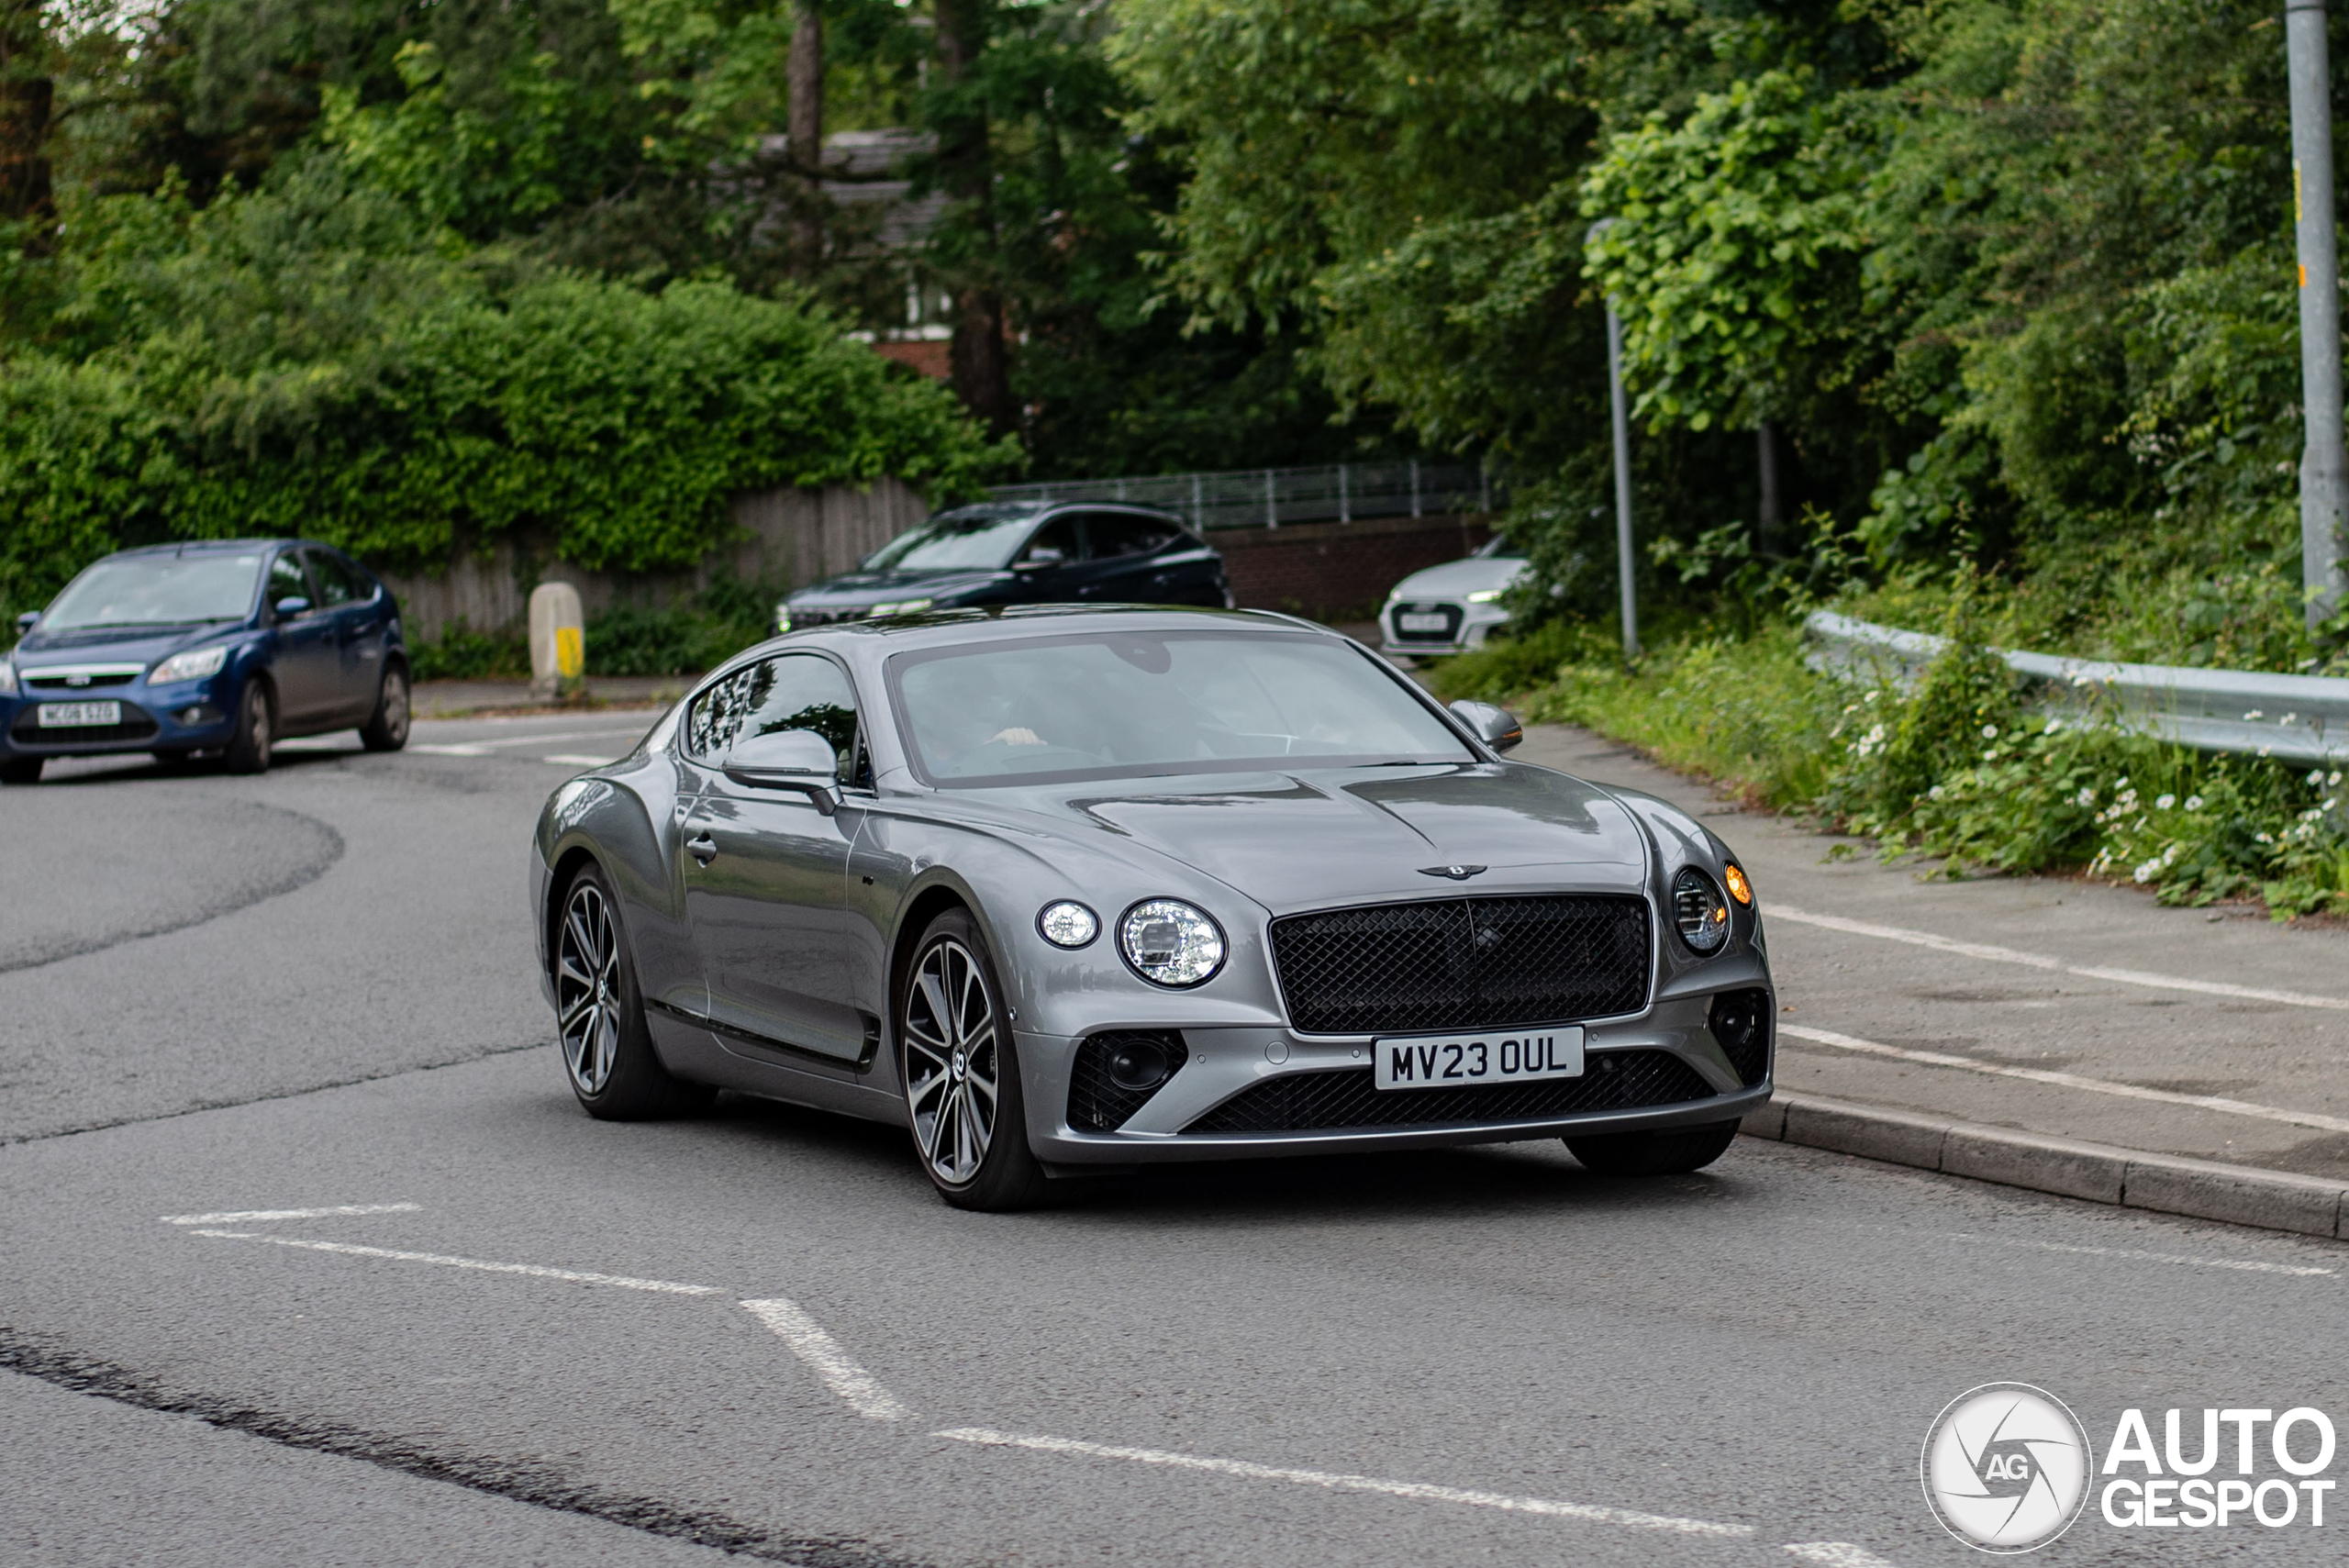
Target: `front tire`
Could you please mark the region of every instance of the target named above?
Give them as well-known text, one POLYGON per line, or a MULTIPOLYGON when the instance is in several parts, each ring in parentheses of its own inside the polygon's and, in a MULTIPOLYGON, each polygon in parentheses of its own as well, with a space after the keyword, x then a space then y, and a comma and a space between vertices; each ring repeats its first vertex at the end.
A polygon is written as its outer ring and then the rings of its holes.
POLYGON ((583 1108, 600 1120, 643 1120, 685 1114, 707 1106, 715 1091, 674 1078, 662 1064, 653 1047, 618 905, 601 868, 591 865, 582 870, 567 888, 554 940, 556 1004, 560 1044, 569 1082, 583 1108))
POLYGON ((396 662, 386 667, 380 687, 378 704, 360 732, 363 747, 370 751, 397 751, 405 747, 409 734, 411 712, 410 690, 406 670, 396 662))
POLYGON ((1027 1140, 1023 1088, 1008 1015, 984 939, 967 910, 942 912, 928 928, 901 984, 895 1011, 902 1071, 918 1157, 943 1199, 956 1207, 1000 1212, 1031 1207, 1044 1195, 1045 1176, 1027 1140))
POLYGON ((273 694, 265 682, 256 677, 247 683, 239 698, 238 723, 223 755, 223 765, 229 773, 258 774, 266 772, 271 763, 276 716, 273 694))
POLYGON ((1608 1176, 1649 1176, 1691 1173, 1713 1162, 1730 1147, 1740 1124, 1733 1120, 1661 1131, 1609 1134, 1564 1140, 1572 1155, 1593 1173, 1608 1176))

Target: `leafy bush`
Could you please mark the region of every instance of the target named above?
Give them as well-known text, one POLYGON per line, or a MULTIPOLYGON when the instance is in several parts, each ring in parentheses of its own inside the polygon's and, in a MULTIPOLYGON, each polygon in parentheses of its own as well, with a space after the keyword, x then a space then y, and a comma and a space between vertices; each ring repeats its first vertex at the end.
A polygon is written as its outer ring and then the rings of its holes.
POLYGON ((525 678, 531 673, 526 637, 518 628, 501 633, 474 633, 462 617, 445 628, 438 640, 410 642, 407 649, 413 678, 418 681, 506 679, 525 678))
POLYGON ((225 194, 198 212, 174 193, 84 199, 66 225, 75 248, 57 264, 63 295, 41 347, 0 356, 0 598, 36 604, 92 556, 130 541, 284 533, 323 538, 384 567, 444 562, 454 545, 528 531, 584 567, 628 572, 689 567, 728 535, 731 497, 771 486, 864 483, 889 473, 948 498, 972 490, 1012 449, 987 443, 944 388, 885 361, 801 295, 759 299, 716 282, 679 283, 656 295, 483 253, 450 260, 411 213, 328 161, 312 160, 254 195, 225 194))
POLYGON ((629 676, 697 674, 772 633, 773 608, 784 591, 778 584, 726 576, 718 578, 696 595, 662 608, 618 603, 593 618, 584 628, 586 662, 590 674, 629 676))

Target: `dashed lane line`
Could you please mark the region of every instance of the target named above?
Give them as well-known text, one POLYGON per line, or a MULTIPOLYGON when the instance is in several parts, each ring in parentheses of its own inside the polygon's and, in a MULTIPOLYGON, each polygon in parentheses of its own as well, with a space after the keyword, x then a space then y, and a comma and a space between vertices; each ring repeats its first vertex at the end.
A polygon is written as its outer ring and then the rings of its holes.
POLYGON ((2018 1067, 1985 1062, 1960 1055, 1891 1046, 1832 1031, 1780 1022, 1778 1029, 1782 1035, 1848 1051, 2021 1080, 2134 1099, 2181 1106, 2332 1132, 2349 1132, 2349 1118, 2285 1109, 2219 1096, 2199 1095, 2099 1079, 2052 1070, 2018 1067))
MULTIPOLYGON (((1501 1493, 1092 1442, 1085 1440, 968 1427, 936 1430, 930 1437, 963 1443, 1104 1459, 1325 1489, 1451 1504, 1613 1526, 1723 1539, 1750 1539, 1755 1527, 1501 1493)), ((165 1223, 193 1227, 192 1234, 217 1239, 257 1241, 301 1250, 693 1296, 720 1295, 715 1286, 211 1228, 217 1222, 251 1223, 329 1217, 419 1211, 413 1202, 240 1211, 163 1218, 165 1223)), ((772 1296, 740 1302, 781 1339, 834 1395, 866 1418, 897 1422, 914 1414, 794 1300, 772 1296)), ((1786 1551, 1829 1568, 1893 1568, 1853 1542, 1787 1543, 1786 1551)))
POLYGON ((562 1269, 533 1264, 480 1260, 440 1254, 214 1229, 198 1229, 191 1233, 218 1239, 259 1241, 286 1247, 342 1255, 422 1263, 480 1272, 521 1275, 664 1294, 698 1296, 722 1294, 716 1286, 562 1269))
POLYGON ((540 761, 548 763, 573 767, 599 767, 612 762, 613 758, 576 753, 562 753, 544 756, 540 761))
POLYGON ((913 1413, 880 1384, 873 1374, 848 1356, 836 1340, 795 1302, 785 1298, 748 1299, 740 1303, 782 1339, 798 1358, 815 1371, 828 1387, 860 1415, 871 1419, 892 1421, 907 1418, 913 1413))
POLYGON ((1823 915, 1772 903, 1768 909, 1768 917, 1935 950, 1989 962, 2008 963, 2114 983, 2321 1009, 2349 1011, 2349 998, 2238 985, 2105 966, 2076 965, 2057 957, 1945 937, 1936 933, 1823 915))
POLYGON ((412 1202, 344 1205, 316 1207, 227 1211, 161 1218, 164 1223, 181 1226, 209 1226, 258 1223, 314 1218, 419 1212, 422 1206, 412 1202))
POLYGON ((1755 1534, 1753 1527, 1585 1504, 1339 1473, 1276 1466, 1192 1454, 1097 1443, 1074 1439, 1004 1432, 984 1428, 953 1428, 932 1432, 931 1436, 952 1441, 1118 1461, 1328 1489, 1453 1504, 1617 1526, 1737 1540, 1755 1534))

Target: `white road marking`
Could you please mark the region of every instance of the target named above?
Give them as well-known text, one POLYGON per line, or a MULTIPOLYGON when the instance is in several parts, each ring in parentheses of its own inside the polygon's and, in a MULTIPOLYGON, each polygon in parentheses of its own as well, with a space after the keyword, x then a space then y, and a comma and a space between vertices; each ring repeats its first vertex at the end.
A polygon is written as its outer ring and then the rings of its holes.
POLYGON ((569 1270, 532 1264, 485 1261, 446 1255, 328 1241, 206 1229, 195 1230, 192 1234, 220 1239, 245 1240, 336 1254, 425 1263, 481 1272, 515 1274, 658 1293, 688 1296, 718 1295, 720 1290, 714 1286, 569 1270))
POLYGON ((1784 1551, 1806 1561, 1820 1564, 1825 1568, 1895 1568, 1888 1561, 1855 1543, 1831 1541, 1786 1544, 1784 1551))
POLYGON ((2234 1271, 2266 1273, 2297 1276, 2335 1276, 2335 1269, 2259 1261, 2210 1259, 2143 1251, 2054 1242, 2024 1239, 1981 1236, 1969 1233, 1948 1233, 1956 1239, 2032 1250, 2234 1271))
POLYGON ((1898 1048, 1831 1031, 1781 1022, 1778 1027, 1783 1035, 1847 1051, 1926 1064, 1964 1070, 2141 1100, 2176 1105, 2334 1132, 2349 1132, 2349 1118, 2285 1109, 2218 1096, 2198 1095, 2093 1078, 2056 1071, 2008 1066, 1949 1053, 1898 1048))
POLYGON ((411 1201, 382 1204, 347 1205, 318 1207, 231 1211, 167 1217, 162 1217, 162 1222, 181 1226, 242 1224, 287 1220, 420 1211, 421 1206, 411 1201))
POLYGON ((540 759, 543 762, 568 766, 600 767, 615 760, 608 757, 573 753, 549 754, 540 759))
POLYGON ((411 751, 439 755, 471 757, 487 754, 484 746, 474 744, 427 744, 411 742, 406 749, 411 751))
POLYGON ((1768 908, 1769 917, 1844 932, 1920 946, 1978 959, 2121 984, 2323 1009, 2349 1010, 2349 998, 2257 988, 2103 966, 2074 965, 2057 957, 1944 937, 1940 934, 1818 914, 1773 904, 1768 908))
POLYGON ((783 1340, 800 1359, 815 1371, 831 1391, 863 1416, 875 1420, 900 1420, 913 1413, 885 1388, 872 1373, 850 1358, 835 1340, 795 1302, 785 1298, 745 1300, 740 1303, 783 1340))
POLYGON ((960 1442, 1115 1460, 1344 1491, 1362 1492, 1416 1500, 1436 1501, 1611 1525, 1725 1538, 1742 1538, 1754 1534, 1753 1527, 1645 1513, 1640 1511, 1337 1473, 1282 1467, 1190 1454, 1102 1444, 1071 1439, 1007 1433, 981 1428, 956 1428, 932 1432, 933 1437, 960 1442))

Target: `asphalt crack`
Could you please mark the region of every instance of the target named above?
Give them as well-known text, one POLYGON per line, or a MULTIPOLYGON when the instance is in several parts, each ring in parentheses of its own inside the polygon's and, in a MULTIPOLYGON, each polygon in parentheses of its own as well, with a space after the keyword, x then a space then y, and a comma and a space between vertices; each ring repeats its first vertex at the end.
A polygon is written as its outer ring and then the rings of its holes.
POLYGON ((850 1539, 802 1536, 713 1510, 573 1480, 553 1463, 503 1459, 406 1437, 274 1411, 221 1396, 172 1386, 142 1373, 79 1353, 38 1336, 0 1324, 0 1367, 70 1391, 150 1411, 186 1418, 293 1448, 326 1453, 538 1507, 595 1519, 753 1559, 811 1568, 928 1568, 916 1560, 887 1555, 850 1539))

